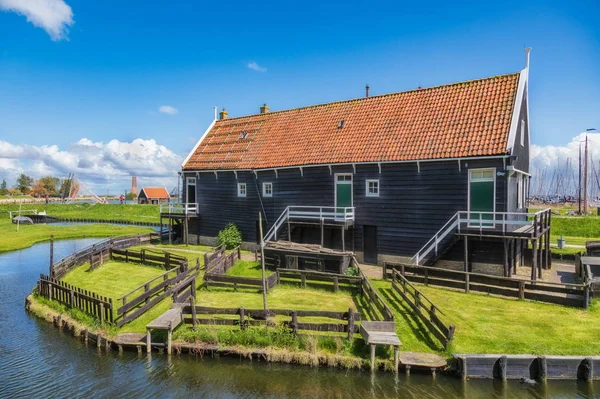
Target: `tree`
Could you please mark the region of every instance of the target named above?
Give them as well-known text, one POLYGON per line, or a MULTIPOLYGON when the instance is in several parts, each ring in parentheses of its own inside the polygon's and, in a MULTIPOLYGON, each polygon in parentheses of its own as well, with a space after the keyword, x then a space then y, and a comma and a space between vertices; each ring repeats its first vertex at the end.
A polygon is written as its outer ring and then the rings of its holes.
POLYGON ((0 185, 0 195, 4 196, 8 194, 7 184, 5 180, 3 179, 1 184, 0 185))
POLYGON ((136 199, 138 197, 132 192, 130 192, 126 194, 126 200, 131 201, 136 199))
POLYGON ((45 189, 47 195, 54 196, 58 195, 58 186, 60 182, 60 179, 56 177, 47 176, 40 179, 39 180, 45 189))
POLYGON ((31 190, 31 194, 36 197, 44 197, 50 194, 44 185, 42 180, 40 178, 31 190))
POLYGON ((28 176, 23 173, 22 172, 17 180, 17 182, 16 189, 22 193, 23 194, 28 194, 30 191, 34 181, 31 177, 28 176))

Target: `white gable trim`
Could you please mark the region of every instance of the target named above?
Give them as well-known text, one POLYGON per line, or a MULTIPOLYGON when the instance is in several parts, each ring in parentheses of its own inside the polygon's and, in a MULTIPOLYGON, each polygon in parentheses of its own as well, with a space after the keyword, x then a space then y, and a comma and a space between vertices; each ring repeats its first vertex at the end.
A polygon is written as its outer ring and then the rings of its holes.
MULTIPOLYGON (((512 154, 513 149, 515 145, 518 132, 517 128, 519 124, 520 118, 519 118, 521 107, 526 94, 528 97, 528 78, 529 68, 525 67, 520 73, 516 97, 514 102, 513 111, 507 144, 506 150, 512 154)), ((527 127, 528 141, 529 143, 529 111, 527 108, 527 127)), ((528 109, 528 100, 527 102, 527 107, 528 109)))
POLYGON ((211 123, 199 140, 185 159, 181 165, 182 169, 200 145, 203 140, 207 135, 207 134, 212 128, 215 124, 217 120, 215 117, 211 123))

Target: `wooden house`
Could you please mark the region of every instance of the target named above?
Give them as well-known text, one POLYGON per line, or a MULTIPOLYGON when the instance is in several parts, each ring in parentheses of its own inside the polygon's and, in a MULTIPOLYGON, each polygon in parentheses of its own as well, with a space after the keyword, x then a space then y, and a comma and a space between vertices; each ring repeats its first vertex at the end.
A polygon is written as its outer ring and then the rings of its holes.
POLYGON ((260 242, 258 220, 261 212, 267 241, 282 240, 318 244, 324 247, 354 252, 360 261, 379 265, 386 261, 402 261, 420 264, 437 264, 487 273, 510 275, 518 263, 538 261, 537 265, 549 266, 547 251, 526 256, 526 243, 549 246, 548 217, 545 213, 527 218, 526 202, 529 177, 528 65, 520 72, 433 87, 272 112, 264 104, 258 114, 232 118, 224 108, 211 124, 182 164, 184 212, 191 215, 187 229, 189 242, 210 243, 227 222, 236 222, 248 247, 260 242))
POLYGON ((170 196, 166 188, 162 187, 156 188, 145 187, 140 191, 138 198, 138 204, 162 204, 170 202, 170 196))

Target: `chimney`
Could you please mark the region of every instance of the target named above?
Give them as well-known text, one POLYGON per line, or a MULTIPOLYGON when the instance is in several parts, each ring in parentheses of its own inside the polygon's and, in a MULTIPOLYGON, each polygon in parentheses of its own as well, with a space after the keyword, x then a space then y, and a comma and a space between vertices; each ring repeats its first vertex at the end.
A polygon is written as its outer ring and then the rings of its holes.
POLYGON ((366 86, 366 97, 369 97, 369 90, 370 88, 368 84, 366 86))
POLYGON ((225 109, 224 107, 221 112, 219 114, 219 119, 222 120, 228 119, 228 113, 225 109))
POLYGON ((270 107, 265 104, 267 103, 263 104, 264 105, 260 107, 260 114, 265 114, 270 112, 270 107))

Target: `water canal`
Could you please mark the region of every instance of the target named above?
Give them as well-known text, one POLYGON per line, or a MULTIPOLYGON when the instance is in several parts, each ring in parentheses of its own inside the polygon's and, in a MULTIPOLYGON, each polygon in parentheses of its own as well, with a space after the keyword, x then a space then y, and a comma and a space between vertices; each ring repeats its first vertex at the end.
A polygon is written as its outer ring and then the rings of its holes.
MULTIPOLYGON (((48 243, 43 243, 24 250, 0 254, 0 398, 131 397, 141 398, 154 397, 177 398, 202 397, 237 398, 422 398, 577 398, 600 397, 600 381, 592 384, 581 381, 554 381, 529 387, 517 381, 508 382, 485 380, 466 381, 438 375, 435 379, 427 375, 396 376, 384 372, 374 373, 284 365, 230 358, 198 358, 185 355, 170 358, 166 356, 98 351, 59 331, 46 322, 29 315, 24 311, 24 299, 33 288, 40 274, 48 271, 48 243)), ((85 239, 55 242, 55 255, 57 259, 97 241, 97 239, 85 239)))

